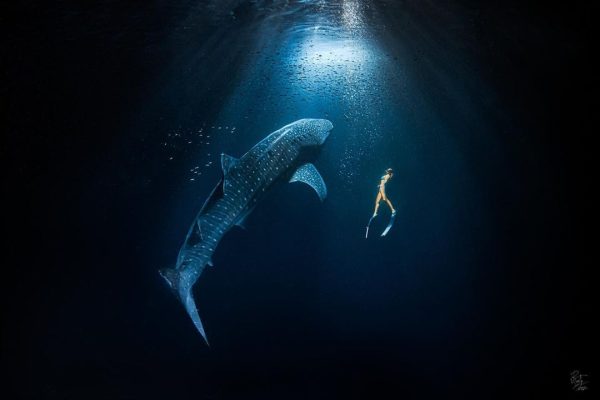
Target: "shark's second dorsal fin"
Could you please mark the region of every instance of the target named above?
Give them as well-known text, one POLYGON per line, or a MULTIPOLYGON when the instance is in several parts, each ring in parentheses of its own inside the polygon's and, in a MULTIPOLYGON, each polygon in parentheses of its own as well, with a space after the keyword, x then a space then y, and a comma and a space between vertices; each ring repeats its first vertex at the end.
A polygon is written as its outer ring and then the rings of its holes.
POLYGON ((242 213, 235 223, 235 225, 243 229, 246 229, 246 225, 245 224, 246 220, 249 215, 254 209, 255 207, 253 206, 242 213))
POLYGON ((314 165, 310 163, 307 163, 298 168, 290 180, 290 182, 303 182, 307 184, 313 188, 317 193, 321 201, 325 199, 327 195, 327 189, 325 183, 323 179, 314 165))
POLYGON ((221 156, 221 164, 224 177, 237 163, 238 159, 232 156, 222 153, 221 156))

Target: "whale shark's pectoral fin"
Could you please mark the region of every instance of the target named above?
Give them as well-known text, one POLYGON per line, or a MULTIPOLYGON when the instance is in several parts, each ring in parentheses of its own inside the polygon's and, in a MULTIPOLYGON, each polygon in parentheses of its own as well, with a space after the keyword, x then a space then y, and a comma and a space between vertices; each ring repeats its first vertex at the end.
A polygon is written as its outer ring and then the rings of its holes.
POLYGON ((313 188, 317 193, 321 201, 325 199, 327 195, 327 189, 325 183, 323 179, 314 165, 310 163, 307 163, 298 168, 290 180, 290 182, 303 182, 307 184, 313 188))
POLYGON ((228 172, 237 164, 239 160, 236 158, 232 156, 222 153, 221 156, 221 163, 223 174, 223 175, 227 175, 228 172))

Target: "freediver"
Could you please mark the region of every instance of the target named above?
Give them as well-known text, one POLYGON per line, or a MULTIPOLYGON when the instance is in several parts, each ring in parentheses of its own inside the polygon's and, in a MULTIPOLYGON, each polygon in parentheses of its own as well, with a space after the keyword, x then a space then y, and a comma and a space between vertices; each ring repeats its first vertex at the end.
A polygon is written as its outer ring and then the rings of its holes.
POLYGON ((386 195, 385 188, 386 183, 393 177, 393 171, 391 167, 385 170, 384 175, 380 178, 380 182, 378 186, 378 191, 375 202, 375 206, 374 213, 367 224, 365 237, 369 237, 368 236, 369 227, 374 218, 378 216, 378 212, 381 200, 385 201, 390 208, 392 214, 388 225, 384 231, 380 236, 385 236, 390 230, 393 223, 396 212, 391 202, 386 195))

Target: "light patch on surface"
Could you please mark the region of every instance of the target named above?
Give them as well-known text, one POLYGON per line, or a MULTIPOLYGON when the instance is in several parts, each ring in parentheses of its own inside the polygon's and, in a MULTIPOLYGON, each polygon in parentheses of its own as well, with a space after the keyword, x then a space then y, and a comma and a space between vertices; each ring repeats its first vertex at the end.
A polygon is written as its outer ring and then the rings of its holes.
POLYGON ((350 70, 358 66, 364 66, 368 63, 370 56, 369 50, 363 47, 362 44, 350 39, 343 40, 317 40, 306 42, 302 50, 300 58, 307 67, 318 73, 320 70, 334 68, 345 68, 350 70))

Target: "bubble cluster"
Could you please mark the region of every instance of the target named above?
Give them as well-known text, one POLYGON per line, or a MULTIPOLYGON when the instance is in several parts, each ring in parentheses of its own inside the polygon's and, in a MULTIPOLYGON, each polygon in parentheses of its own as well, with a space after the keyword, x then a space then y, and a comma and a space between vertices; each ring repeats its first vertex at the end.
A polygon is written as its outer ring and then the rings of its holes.
MULTIPOLYGON (((393 110, 390 92, 402 86, 398 60, 380 48, 377 30, 384 29, 381 25, 374 28, 369 19, 373 18, 374 8, 367 3, 356 0, 338 1, 274 2, 256 1, 250 6, 257 15, 252 23, 256 38, 248 49, 235 80, 235 84, 213 123, 208 125, 200 135, 183 144, 201 159, 203 168, 209 168, 202 152, 213 146, 214 153, 221 153, 215 147, 223 144, 220 138, 223 133, 236 133, 235 126, 243 126, 250 139, 258 139, 276 125, 307 117, 327 118, 333 121, 336 128, 334 135, 336 170, 346 187, 351 187, 358 172, 375 152, 376 147, 387 132, 380 124, 393 110)), ((195 132, 180 132, 186 137, 195 132)))

